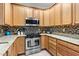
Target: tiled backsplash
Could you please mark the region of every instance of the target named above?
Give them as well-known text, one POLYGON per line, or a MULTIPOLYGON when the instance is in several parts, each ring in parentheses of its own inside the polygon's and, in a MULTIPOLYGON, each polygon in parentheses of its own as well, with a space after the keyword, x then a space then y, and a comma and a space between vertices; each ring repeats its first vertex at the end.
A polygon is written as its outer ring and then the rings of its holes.
MULTIPOLYGON (((40 28, 38 27, 38 29, 40 29, 40 31, 41 33, 53 33, 53 32, 58 32, 58 33, 79 34, 79 25, 74 25, 74 26, 71 26, 71 25, 66 25, 66 26, 42 27, 42 28, 40 28)), ((16 34, 17 30, 28 31, 28 30, 25 30, 29 28, 25 26, 19 26, 19 27, 8 27, 8 26, 0 26, 0 33, 1 33, 0 35, 3 33, 7 30, 13 32, 14 34, 16 34), (25 28, 27 28, 25 29, 25 28)), ((36 29, 33 27, 32 29, 34 28, 34 29, 36 29)))
POLYGON ((47 34, 47 32, 54 33, 52 32, 64 33, 75 34, 79 34, 79 25, 66 25, 64 26, 60 26, 48 27, 44 27, 42 31, 42 32, 46 32, 47 34))

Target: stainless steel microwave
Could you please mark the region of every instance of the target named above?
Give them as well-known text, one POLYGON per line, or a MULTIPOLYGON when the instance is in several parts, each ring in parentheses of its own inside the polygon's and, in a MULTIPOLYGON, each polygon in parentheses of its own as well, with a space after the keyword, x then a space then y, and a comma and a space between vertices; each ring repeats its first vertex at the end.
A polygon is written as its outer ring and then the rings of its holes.
POLYGON ((38 26, 39 24, 39 20, 35 18, 26 18, 26 26, 38 26))

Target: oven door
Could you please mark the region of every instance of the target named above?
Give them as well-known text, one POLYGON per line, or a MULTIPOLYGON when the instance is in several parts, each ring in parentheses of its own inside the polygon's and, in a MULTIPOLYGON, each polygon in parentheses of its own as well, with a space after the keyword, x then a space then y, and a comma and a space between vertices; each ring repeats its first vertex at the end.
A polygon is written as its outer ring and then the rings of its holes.
POLYGON ((26 41, 26 50, 31 49, 32 49, 32 38, 27 38, 26 41))
POLYGON ((33 46, 33 48, 39 48, 40 46, 40 38, 33 38, 32 44, 33 46))

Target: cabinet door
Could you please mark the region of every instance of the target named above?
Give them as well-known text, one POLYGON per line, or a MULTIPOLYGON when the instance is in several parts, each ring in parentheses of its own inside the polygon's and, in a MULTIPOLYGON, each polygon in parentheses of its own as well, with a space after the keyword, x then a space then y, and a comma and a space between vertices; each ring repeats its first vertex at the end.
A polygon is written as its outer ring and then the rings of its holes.
POLYGON ((64 3, 66 4, 62 4, 62 23, 63 25, 67 25, 72 23, 72 4, 70 3, 64 3))
POLYGON ((55 14, 54 10, 55 12, 54 7, 56 6, 53 6, 50 10, 50 14, 49 12, 50 18, 50 26, 54 26, 55 22, 55 14))
POLYGON ((17 54, 24 54, 25 52, 25 38, 23 37, 18 37, 16 40, 16 42, 17 54))
POLYGON ((9 3, 5 3, 5 24, 7 24, 11 26, 13 26, 12 17, 12 5, 9 3))
POLYGON ((75 24, 79 23, 79 3, 75 3, 73 8, 74 10, 73 14, 74 14, 73 18, 74 16, 74 22, 75 24))
POLYGON ((29 17, 33 17, 33 9, 34 8, 24 7, 25 13, 25 18, 29 17))
POLYGON ((0 25, 4 25, 4 4, 2 3, 0 3, 0 25))
POLYGON ((8 56, 15 56, 15 54, 14 45, 12 44, 8 50, 8 56))
POLYGON ((13 23, 16 27, 17 25, 20 26, 25 25, 25 21, 24 14, 24 7, 22 6, 17 5, 13 5, 13 23))
POLYGON ((39 19, 40 23, 39 21, 41 27, 42 26, 44 25, 43 13, 43 10, 39 10, 41 11, 39 12, 40 14, 39 19))
POLYGON ((46 36, 42 35, 41 38, 41 49, 48 49, 48 36, 46 36))
POLYGON ((44 10, 44 26, 49 26, 49 8, 48 10, 44 10))
POLYGON ((48 51, 53 55, 56 56, 56 52, 57 54, 56 49, 56 39, 49 37, 49 42, 47 43, 49 43, 48 47, 48 51))
POLYGON ((33 9, 33 17, 39 19, 40 14, 39 11, 40 13, 39 9, 33 9))
POLYGON ((61 4, 57 4, 53 7, 55 7, 55 25, 61 25, 61 4))

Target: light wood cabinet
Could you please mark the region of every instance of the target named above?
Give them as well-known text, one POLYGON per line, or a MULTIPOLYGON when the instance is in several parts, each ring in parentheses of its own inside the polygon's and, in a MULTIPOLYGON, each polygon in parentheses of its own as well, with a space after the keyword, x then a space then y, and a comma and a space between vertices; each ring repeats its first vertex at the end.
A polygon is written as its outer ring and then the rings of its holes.
POLYGON ((5 17, 5 24, 7 24, 11 26, 13 26, 12 17, 12 5, 10 3, 6 3, 4 4, 5 6, 5 15, 4 13, 5 17))
POLYGON ((54 11, 55 7, 54 9, 55 6, 54 6, 50 9, 49 10, 49 14, 50 22, 50 26, 54 26, 55 22, 55 9, 54 11))
POLYGON ((9 46, 8 52, 8 56, 16 56, 21 54, 25 54, 25 38, 23 37, 18 37, 10 47, 9 46))
POLYGON ((24 54, 25 52, 25 38, 23 37, 19 37, 15 40, 18 40, 16 42, 17 54, 24 54))
POLYGON ((67 56, 79 56, 79 46, 75 45, 71 43, 66 42, 61 40, 57 40, 57 55, 60 56, 58 55, 67 56), (61 53, 61 51, 62 51, 62 52, 61 53))
POLYGON ((29 17, 33 17, 33 8, 25 7, 24 6, 25 11, 24 15, 25 13, 25 18, 29 17))
POLYGON ((44 26, 49 26, 49 8, 48 10, 44 10, 44 26))
POLYGON ((55 10, 55 25, 61 25, 61 4, 57 4, 54 6, 55 10))
POLYGON ((78 24, 79 22, 79 3, 74 3, 73 6, 73 22, 74 24, 78 24))
POLYGON ((33 17, 39 19, 40 15, 40 10, 38 9, 33 9, 33 17))
POLYGON ((13 25, 12 22, 12 8, 10 3, 0 3, 0 25, 5 25, 6 24, 12 26, 13 25))
POLYGON ((4 25, 4 4, 2 3, 0 3, 0 25, 4 25))
POLYGON ((72 15, 73 17, 72 13, 72 8, 73 10, 72 5, 71 3, 65 3, 63 4, 62 5, 62 25, 65 25, 72 24, 72 15))
POLYGON ((41 36, 41 49, 48 49, 48 36, 41 36))
POLYGON ((48 50, 52 55, 56 56, 56 52, 57 54, 56 49, 56 39, 55 39, 51 37, 49 37, 49 41, 48 44, 49 42, 48 46, 48 50))
POLYGON ((24 7, 22 6, 17 5, 13 5, 13 22, 14 26, 21 26, 25 25, 25 20, 24 11, 24 7))
POLYGON ((41 11, 40 9, 39 14, 40 12, 39 21, 39 26, 43 26, 44 24, 44 19, 43 21, 44 17, 43 19, 44 14, 42 9, 41 11))
POLYGON ((8 56, 16 56, 17 54, 16 55, 17 52, 14 47, 16 46, 13 44, 12 44, 8 50, 8 56))

